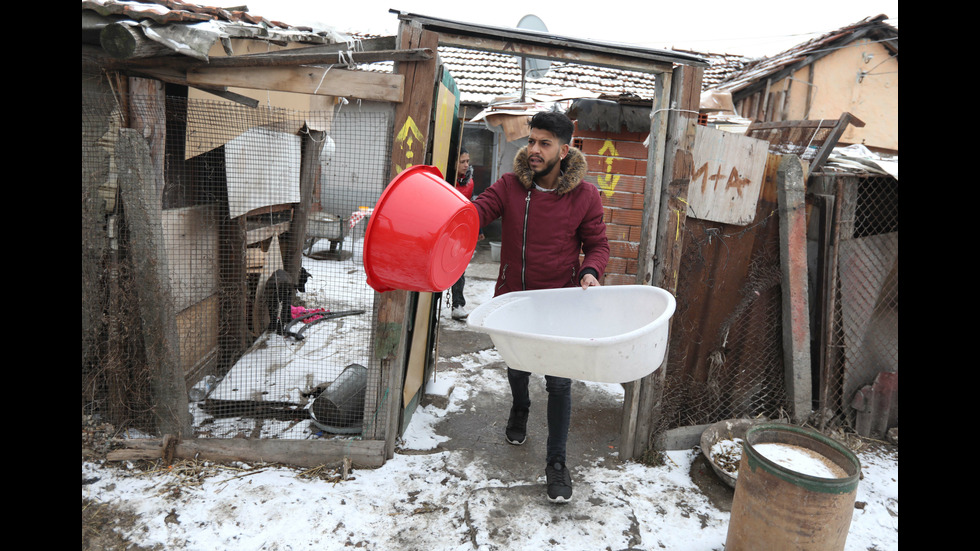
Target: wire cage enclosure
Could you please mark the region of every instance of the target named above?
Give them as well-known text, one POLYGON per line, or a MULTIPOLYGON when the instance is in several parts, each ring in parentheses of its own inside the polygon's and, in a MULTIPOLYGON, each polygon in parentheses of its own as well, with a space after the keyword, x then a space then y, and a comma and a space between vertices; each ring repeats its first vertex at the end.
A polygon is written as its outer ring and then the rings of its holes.
POLYGON ((155 433, 161 410, 186 421, 195 437, 300 439, 366 437, 385 416, 377 414, 380 372, 371 357, 375 292, 367 285, 362 264, 363 237, 370 210, 388 181, 391 129, 390 108, 355 108, 326 113, 293 111, 167 96, 162 105, 152 99, 83 93, 82 282, 82 414, 98 416, 118 429, 155 433), (185 395, 176 401, 158 391, 161 357, 175 364, 185 395), (311 131, 311 119, 323 130, 311 131))

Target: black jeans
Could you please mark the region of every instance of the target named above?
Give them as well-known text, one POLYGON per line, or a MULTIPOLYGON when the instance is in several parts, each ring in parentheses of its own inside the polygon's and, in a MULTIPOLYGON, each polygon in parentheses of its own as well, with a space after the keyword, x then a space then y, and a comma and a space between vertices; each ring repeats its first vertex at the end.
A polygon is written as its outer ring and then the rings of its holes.
MULTIPOLYGON (((548 434, 546 450, 546 459, 549 464, 556 461, 565 462, 566 456, 566 447, 571 415, 571 379, 545 375, 548 398, 547 410, 548 434)), ((525 409, 530 409, 530 400, 528 387, 529 383, 530 373, 508 368, 508 376, 513 398, 513 404, 516 408, 525 409)))
POLYGON ((465 282, 465 275, 461 275, 457 282, 452 285, 451 290, 451 298, 452 308, 463 307, 466 303, 463 293, 465 282))

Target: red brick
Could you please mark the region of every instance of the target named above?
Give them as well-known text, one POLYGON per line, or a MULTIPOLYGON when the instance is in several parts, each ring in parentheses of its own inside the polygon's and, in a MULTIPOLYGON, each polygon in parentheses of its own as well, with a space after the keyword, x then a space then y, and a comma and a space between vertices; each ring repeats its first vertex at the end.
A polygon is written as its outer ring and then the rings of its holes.
POLYGON ((603 194, 603 204, 608 207, 613 208, 620 208, 635 209, 635 198, 640 196, 641 203, 640 207, 642 210, 642 196, 638 194, 620 192, 619 190, 609 195, 603 194))
POLYGON ((623 141, 615 141, 613 146, 617 149, 618 156, 627 158, 647 160, 648 156, 648 149, 642 143, 623 141))
POLYGON ((636 279, 635 275, 610 274, 606 274, 604 278, 603 285, 631 285, 636 283, 636 279))
POLYGON ((631 241, 629 237, 633 228, 627 225, 615 224, 610 223, 606 225, 606 235, 609 240, 626 241, 631 241))
POLYGON ((612 216, 611 221, 612 223, 632 225, 633 226, 640 226, 642 223, 642 211, 629 209, 615 209, 611 211, 612 216))
POLYGON ((583 154, 588 155, 599 155, 599 150, 604 146, 604 140, 596 139, 583 139, 582 141, 581 150, 583 154))
POLYGON ((576 127, 576 128, 573 134, 573 138, 584 138, 605 139, 609 134, 608 132, 593 130, 581 130, 576 127))
MULTIPOLYGON (((613 178, 609 178, 610 183, 615 180, 615 186, 614 191, 617 193, 624 192, 638 194, 643 194, 645 190, 645 185, 646 179, 645 177, 628 174, 612 174, 613 178)), ((607 180, 607 173, 589 172, 584 179, 595 184, 603 191, 600 181, 604 184, 607 180)))
POLYGON ((603 210, 603 222, 609 225, 612 221, 612 209, 604 207, 603 210))
POLYGON ((620 140, 624 140, 642 142, 646 139, 647 134, 640 132, 631 132, 625 131, 617 133, 612 133, 607 131, 591 130, 580 130, 576 128, 572 138, 586 138, 606 140, 607 139, 620 140))
POLYGON ((632 175, 636 174, 636 167, 637 163, 642 162, 634 159, 628 159, 616 157, 590 156, 586 156, 589 172, 594 172, 603 174, 624 175, 632 175))
POLYGON ((609 241, 610 251, 610 256, 620 258, 633 259, 637 258, 638 253, 638 249, 637 245, 631 242, 619 241, 609 241))
POLYGON ((628 175, 622 175, 621 174, 616 186, 616 192, 629 192, 629 193, 644 194, 646 179, 644 176, 628 175))
POLYGON ((617 257, 610 257, 609 261, 607 264, 605 272, 607 273, 627 273, 626 271, 630 260, 626 259, 617 257))

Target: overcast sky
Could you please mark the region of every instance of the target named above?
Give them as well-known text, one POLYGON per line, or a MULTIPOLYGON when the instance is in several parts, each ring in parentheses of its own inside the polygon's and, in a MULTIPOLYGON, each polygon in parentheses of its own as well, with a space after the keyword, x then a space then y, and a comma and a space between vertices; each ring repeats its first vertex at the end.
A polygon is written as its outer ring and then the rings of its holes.
POLYGON ((309 25, 317 28, 332 27, 341 31, 355 30, 385 35, 395 35, 399 19, 390 9, 422 15, 501 27, 515 27, 524 15, 533 14, 540 18, 551 33, 575 38, 635 44, 647 47, 695 50, 704 53, 724 53, 754 56, 772 55, 824 33, 859 21, 870 16, 887 15, 891 24, 898 27, 898 0, 825 0, 807 3, 788 0, 656 0, 613 2, 598 0, 537 3, 508 0, 482 0, 473 2, 434 0, 240 0, 220 0, 211 5, 232 6, 248 5, 250 13, 296 25, 309 25))

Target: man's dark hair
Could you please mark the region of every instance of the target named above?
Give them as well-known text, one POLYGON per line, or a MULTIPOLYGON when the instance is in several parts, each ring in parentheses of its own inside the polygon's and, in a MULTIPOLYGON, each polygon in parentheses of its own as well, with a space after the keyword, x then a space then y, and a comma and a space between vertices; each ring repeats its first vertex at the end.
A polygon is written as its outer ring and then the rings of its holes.
POLYGON ((538 113, 533 116, 530 122, 530 128, 549 131, 557 137, 561 144, 570 144, 574 128, 574 123, 565 115, 561 113, 553 111, 544 111, 538 113))

